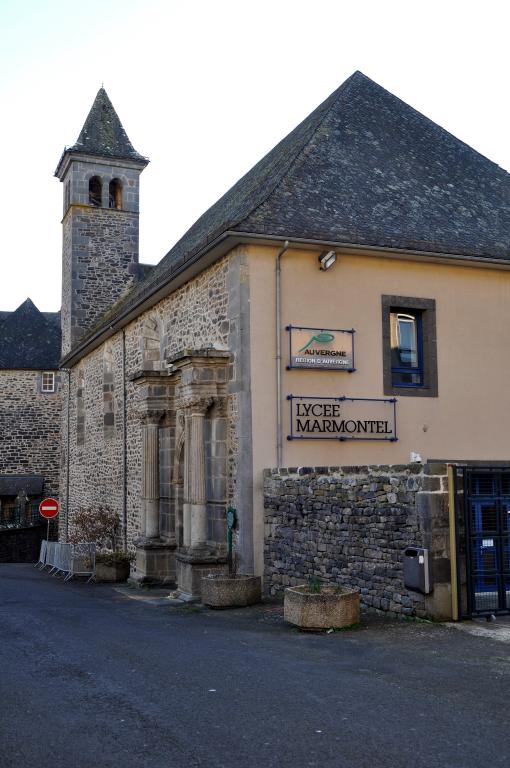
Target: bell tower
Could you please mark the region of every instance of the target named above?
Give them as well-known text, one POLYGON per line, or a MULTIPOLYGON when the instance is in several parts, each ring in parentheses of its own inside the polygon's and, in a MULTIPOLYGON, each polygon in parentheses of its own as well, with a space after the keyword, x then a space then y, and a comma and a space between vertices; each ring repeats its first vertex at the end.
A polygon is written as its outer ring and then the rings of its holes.
POLYGON ((63 151, 55 173, 63 184, 62 312, 62 356, 66 355, 128 289, 137 276, 139 252, 139 176, 149 162, 134 149, 105 90, 100 88, 76 143, 63 151))

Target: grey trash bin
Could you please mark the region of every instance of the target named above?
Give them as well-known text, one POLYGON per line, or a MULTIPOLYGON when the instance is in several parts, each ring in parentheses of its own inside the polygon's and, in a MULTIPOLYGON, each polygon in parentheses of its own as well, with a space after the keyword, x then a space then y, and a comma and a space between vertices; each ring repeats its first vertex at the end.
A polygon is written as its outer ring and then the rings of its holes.
POLYGON ((429 568, 429 554, 428 549, 417 547, 407 547, 403 553, 404 586, 409 589, 426 594, 431 593, 431 582, 429 568))

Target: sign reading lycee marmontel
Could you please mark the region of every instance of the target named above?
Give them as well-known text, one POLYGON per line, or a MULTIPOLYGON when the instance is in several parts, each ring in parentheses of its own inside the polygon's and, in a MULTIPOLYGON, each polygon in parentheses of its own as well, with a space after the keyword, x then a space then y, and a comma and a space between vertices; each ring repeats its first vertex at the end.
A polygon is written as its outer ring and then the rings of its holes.
POLYGON ((331 397, 294 396, 289 394, 290 410, 290 429, 289 440, 300 439, 367 440, 397 441, 396 420, 396 399, 331 397))
POLYGON ((290 342, 290 361, 289 368, 309 368, 335 370, 342 370, 352 372, 354 368, 354 330, 308 328, 289 325, 288 327, 290 342))
POLYGON ((52 519, 58 515, 60 506, 58 501, 52 498, 48 498, 40 502, 39 511, 40 515, 46 519, 52 519))

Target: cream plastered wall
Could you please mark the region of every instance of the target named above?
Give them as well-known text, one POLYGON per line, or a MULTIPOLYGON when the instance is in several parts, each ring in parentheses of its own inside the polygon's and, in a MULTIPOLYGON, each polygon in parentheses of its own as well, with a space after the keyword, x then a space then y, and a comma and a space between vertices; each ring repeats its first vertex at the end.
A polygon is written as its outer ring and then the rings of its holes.
MULTIPOLYGON (((281 259, 281 301, 283 432, 283 467, 408 463, 411 451, 421 454, 422 459, 510 460, 510 271, 379 257, 367 254, 346 255, 339 252, 336 264, 326 272, 318 269, 318 252, 289 249, 281 259), (383 384, 382 322, 381 295, 436 299, 436 314, 438 371, 438 397, 397 397, 397 442, 289 440, 289 406, 285 395, 384 397, 383 384), (286 325, 328 328, 355 328, 355 373, 308 370, 285 370, 290 360, 286 325)), ((253 424, 254 501, 254 543, 258 572, 262 572, 263 534, 262 469, 276 466, 275 261, 279 249, 252 245, 249 250, 251 329, 250 333, 253 424)))

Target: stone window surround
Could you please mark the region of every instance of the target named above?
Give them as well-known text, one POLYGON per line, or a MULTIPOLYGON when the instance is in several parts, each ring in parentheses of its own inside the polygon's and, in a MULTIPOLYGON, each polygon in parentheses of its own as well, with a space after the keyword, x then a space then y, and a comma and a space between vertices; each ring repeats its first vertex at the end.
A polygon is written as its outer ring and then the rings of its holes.
POLYGON ((436 320, 436 304, 435 299, 389 295, 382 295, 382 329, 383 351, 383 387, 384 395, 408 397, 438 397, 437 351, 436 320), (392 382, 391 357, 391 340, 390 317, 391 311, 396 308, 403 310, 420 310, 422 314, 424 386, 419 387, 395 387, 392 382))
POLYGON ((85 427, 86 416, 85 407, 85 379, 83 369, 78 370, 76 393, 76 443, 79 447, 85 444, 85 436, 86 432, 85 427))
MULTIPOLYGON (((104 177, 96 172, 88 177, 88 204, 95 208, 105 208, 109 210, 114 210, 123 211, 124 186, 124 180, 118 176, 104 177)), ((64 187, 64 214, 70 203, 70 189, 64 187)))
POLYGON ((122 182, 119 178, 115 177, 109 181, 109 185, 108 189, 109 193, 109 199, 108 201, 109 209, 114 209, 121 210, 122 208, 123 187, 122 182))
POLYGON ((40 373, 38 381, 38 393, 45 395, 52 395, 56 394, 58 390, 59 376, 58 377, 55 371, 44 370, 40 373), (44 377, 50 375, 53 377, 53 385, 51 389, 44 387, 44 377))
POLYGON ((90 177, 88 181, 88 194, 89 198, 88 203, 94 207, 102 207, 103 181, 101 177, 96 174, 90 177))
POLYGON ((115 437, 115 432, 116 420, 114 370, 114 362, 112 348, 107 341, 103 351, 103 410, 103 435, 106 441, 115 437))

